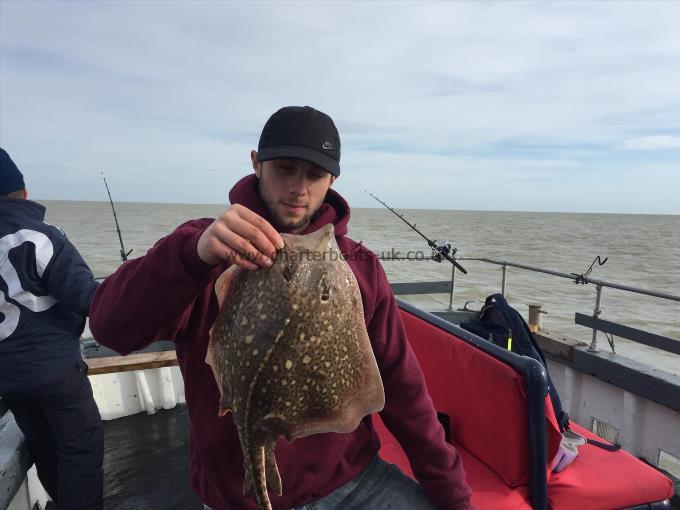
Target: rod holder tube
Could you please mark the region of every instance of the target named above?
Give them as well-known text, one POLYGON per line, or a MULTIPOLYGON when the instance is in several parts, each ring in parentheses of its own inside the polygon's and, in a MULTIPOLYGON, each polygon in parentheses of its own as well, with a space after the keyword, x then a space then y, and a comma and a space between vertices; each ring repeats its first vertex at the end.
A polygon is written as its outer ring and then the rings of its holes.
POLYGON ((528 324, 530 331, 534 332, 534 333, 542 329, 542 315, 547 312, 542 310, 542 304, 532 303, 528 305, 529 309, 528 324))

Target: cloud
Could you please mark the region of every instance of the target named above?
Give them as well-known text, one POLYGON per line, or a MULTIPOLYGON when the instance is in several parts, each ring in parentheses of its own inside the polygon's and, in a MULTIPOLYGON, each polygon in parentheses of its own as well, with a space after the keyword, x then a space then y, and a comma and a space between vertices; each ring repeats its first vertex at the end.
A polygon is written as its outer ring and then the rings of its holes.
POLYGON ((680 149, 680 136, 660 135, 658 136, 645 136, 628 139, 622 144, 622 148, 629 150, 637 150, 648 151, 672 149, 680 149))
MULTIPOLYGON (((605 181, 612 191, 597 204, 618 211, 634 200, 616 200, 623 192, 614 169, 625 168, 633 180, 657 169, 669 177, 660 193, 679 185, 677 152, 640 150, 676 146, 680 115, 680 2, 601 3, 595 2, 388 2, 366 3, 324 2, 166 2, 160 10, 158 2, 0 2, 0 142, 33 178, 32 197, 84 198, 101 196, 99 170, 105 171, 118 200, 210 203, 224 200, 225 189, 249 167, 248 150, 256 146, 261 128, 271 112, 286 104, 312 105, 332 115, 341 132, 344 175, 339 184, 351 196, 364 198, 362 180, 376 175, 389 180, 395 205, 449 207, 449 189, 456 184, 493 194, 497 204, 503 195, 493 187, 500 177, 512 190, 513 207, 539 207, 537 197, 545 197, 551 209, 574 210, 574 195, 559 192, 569 188, 575 171, 582 184, 605 181), (416 169, 431 180, 418 179, 416 169)), ((635 197, 636 207, 655 211, 659 204, 651 197, 635 197)))

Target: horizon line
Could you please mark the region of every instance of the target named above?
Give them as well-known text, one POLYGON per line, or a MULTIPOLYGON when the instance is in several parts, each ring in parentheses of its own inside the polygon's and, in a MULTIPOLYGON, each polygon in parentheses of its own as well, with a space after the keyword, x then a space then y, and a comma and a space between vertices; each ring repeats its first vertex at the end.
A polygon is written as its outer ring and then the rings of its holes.
MULTIPOLYGON (((507 213, 532 213, 555 214, 590 214, 613 215, 637 215, 660 216, 680 216, 680 212, 675 213, 665 212, 627 212, 615 211, 611 212, 548 210, 530 210, 508 209, 448 209, 421 207, 422 208, 404 207, 393 207, 395 210, 408 211, 476 212, 507 213)), ((120 200, 114 202, 114 205, 119 204, 165 205, 208 206, 214 206, 227 207, 231 204, 225 203, 170 202, 158 201, 149 201, 145 202, 120 200)), ((63 202, 98 203, 111 204, 106 200, 89 200, 57 199, 41 198, 27 198, 32 201, 63 202)), ((384 210, 389 212, 386 208, 377 206, 361 207, 354 207, 350 206, 350 211, 361 210, 384 210)))

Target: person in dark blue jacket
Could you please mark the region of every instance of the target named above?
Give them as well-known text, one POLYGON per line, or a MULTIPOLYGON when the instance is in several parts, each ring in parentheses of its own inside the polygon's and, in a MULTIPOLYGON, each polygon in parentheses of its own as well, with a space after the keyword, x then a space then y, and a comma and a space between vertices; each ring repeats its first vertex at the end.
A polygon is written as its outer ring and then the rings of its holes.
POLYGON ((43 222, 45 207, 28 199, 22 174, 6 152, 0 148, 0 396, 12 412, 19 427, 26 437, 40 480, 51 498, 60 510, 101 510, 103 487, 103 428, 87 374, 87 366, 82 359, 79 341, 97 284, 89 268, 76 249, 59 229, 43 222))

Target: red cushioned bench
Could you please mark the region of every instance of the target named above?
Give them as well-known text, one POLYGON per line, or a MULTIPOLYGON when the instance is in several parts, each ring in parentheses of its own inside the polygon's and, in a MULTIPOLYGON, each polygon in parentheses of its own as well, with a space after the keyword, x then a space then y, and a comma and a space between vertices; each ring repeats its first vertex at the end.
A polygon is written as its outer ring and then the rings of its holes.
MULTIPOLYGON (((561 437, 548 395, 544 369, 537 361, 508 352, 439 318, 399 301, 409 341, 423 369, 429 390, 438 413, 446 416, 452 442, 461 453, 474 504, 479 510, 510 509, 567 509, 590 510, 628 508, 670 509, 669 498, 673 497, 673 485, 669 479, 623 450, 612 452, 587 444, 579 447, 579 457, 561 473, 551 473, 548 466, 557 451, 561 437)), ((412 478, 413 473, 404 452, 376 414, 372 419, 381 439, 381 457, 396 464, 412 478)), ((573 430, 587 437, 597 438, 589 431, 572 423, 573 430)))

